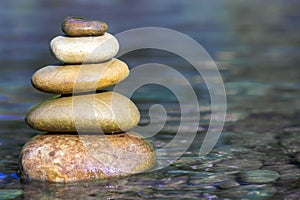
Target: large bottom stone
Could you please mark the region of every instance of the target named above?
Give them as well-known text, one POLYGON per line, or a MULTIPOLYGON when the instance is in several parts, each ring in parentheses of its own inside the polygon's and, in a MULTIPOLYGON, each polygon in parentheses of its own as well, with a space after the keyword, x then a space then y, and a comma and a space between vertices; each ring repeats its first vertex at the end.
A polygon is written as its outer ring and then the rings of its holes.
POLYGON ((136 133, 131 132, 126 134, 104 135, 78 135, 49 133, 36 136, 26 143, 22 150, 19 163, 21 175, 23 179, 56 182, 68 182, 95 179, 101 179, 120 176, 125 176, 146 171, 154 167, 156 163, 155 152, 152 145, 144 138, 136 133))

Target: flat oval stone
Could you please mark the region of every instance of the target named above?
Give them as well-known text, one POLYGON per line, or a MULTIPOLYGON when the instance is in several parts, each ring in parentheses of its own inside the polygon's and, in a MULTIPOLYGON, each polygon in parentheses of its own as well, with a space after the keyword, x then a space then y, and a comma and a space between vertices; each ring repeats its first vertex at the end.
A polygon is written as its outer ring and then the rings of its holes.
POLYGON ((120 176, 125 176, 146 171, 154 167, 156 163, 155 158, 155 152, 152 145, 143 137, 136 133, 126 133, 111 135, 93 135, 61 134, 49 133, 36 136, 27 142, 24 146, 21 152, 19 163, 22 178, 33 180, 55 182, 64 182, 79 181, 93 179, 101 179, 120 176))
POLYGON ((34 87, 41 91, 49 93, 62 94, 68 94, 76 92, 82 92, 93 91, 105 88, 116 84, 123 80, 128 76, 129 72, 128 66, 123 62, 117 59, 113 59, 103 63, 92 64, 72 65, 53 65, 47 66, 38 70, 32 77, 32 83, 34 87))
POLYGON ((106 31, 108 27, 107 24, 101 21, 95 20, 90 20, 82 18, 76 17, 67 17, 62 24, 62 31, 69 36, 77 37, 84 36, 99 36, 103 35, 106 31))
POLYGON ((280 176, 278 172, 270 170, 250 170, 248 171, 244 171, 241 175, 242 182, 243 181, 249 183, 268 183, 276 181, 280 176))
POLYGON ((219 186, 218 187, 222 189, 227 189, 237 187, 241 186, 240 185, 240 184, 234 180, 226 180, 222 182, 221 182, 219 186))
POLYGON ((47 100, 39 104, 29 111, 26 117, 26 121, 29 126, 35 129, 50 132, 101 132, 108 133, 123 132, 131 129, 137 125, 140 119, 140 114, 134 103, 126 97, 120 94, 113 92, 102 92, 102 93, 60 97, 47 100))
POLYGON ((114 57, 118 53, 119 47, 119 43, 117 39, 112 35, 106 32, 103 36, 87 37, 78 37, 58 36, 52 39, 50 43, 50 48, 54 56, 60 61, 64 63, 72 64, 79 63, 95 63, 107 61, 114 57))

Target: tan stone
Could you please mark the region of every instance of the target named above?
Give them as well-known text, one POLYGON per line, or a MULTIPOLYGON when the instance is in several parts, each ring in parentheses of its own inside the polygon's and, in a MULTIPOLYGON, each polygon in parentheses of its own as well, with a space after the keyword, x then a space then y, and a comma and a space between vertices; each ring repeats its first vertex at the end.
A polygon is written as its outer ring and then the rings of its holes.
POLYGON ((78 37, 58 36, 51 40, 50 47, 55 57, 62 62, 71 64, 78 63, 94 63, 103 62, 108 60, 112 58, 118 53, 119 47, 119 43, 117 39, 112 35, 106 32, 103 36, 85 37, 78 37))
POLYGON ((129 72, 128 66, 123 62, 117 59, 113 59, 103 63, 94 64, 74 65, 52 65, 44 67, 37 71, 32 77, 32 83, 34 87, 41 91, 50 93, 61 94, 69 94, 75 92, 82 92, 93 91, 105 88, 114 85, 123 80, 128 76, 129 72))
POLYGON ((36 136, 26 143, 22 150, 19 163, 22 176, 23 179, 27 179, 54 182, 65 182, 78 181, 92 179, 102 179, 112 177, 129 175, 142 172, 150 169, 154 167, 156 163, 155 158, 155 152, 151 144, 145 139, 139 135, 131 132, 132 133, 109 135, 81 135, 59 134, 46 134, 36 136))
POLYGON ((62 26, 62 31, 69 36, 77 37, 86 36, 98 36, 103 35, 106 31, 108 27, 107 24, 101 21, 95 20, 90 20, 78 17, 68 17, 63 21, 62 26))
POLYGON ((47 100, 36 106, 30 110, 26 117, 26 121, 28 125, 35 129, 51 132, 98 132, 102 131, 106 133, 122 132, 129 130, 138 124, 140 118, 140 114, 134 103, 126 97, 120 94, 113 92, 104 92, 100 93, 61 97, 47 100))

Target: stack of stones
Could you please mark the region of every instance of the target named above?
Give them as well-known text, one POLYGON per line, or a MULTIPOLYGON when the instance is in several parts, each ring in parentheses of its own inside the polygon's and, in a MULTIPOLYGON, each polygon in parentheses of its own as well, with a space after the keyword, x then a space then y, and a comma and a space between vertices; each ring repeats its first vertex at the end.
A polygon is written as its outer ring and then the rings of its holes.
POLYGON ((138 173, 151 169, 155 164, 155 155, 152 145, 140 135, 129 131, 138 124, 141 115, 134 103, 123 95, 110 91, 103 91, 104 88, 114 85, 128 77, 129 71, 127 64, 113 57, 118 53, 119 47, 118 40, 112 35, 106 32, 107 24, 100 21, 71 17, 65 19, 62 25, 62 29, 65 35, 55 37, 49 44, 54 55, 62 64, 43 67, 32 76, 32 83, 34 87, 41 91, 49 93, 60 94, 39 104, 30 110, 26 117, 27 124, 32 128, 47 132, 31 138, 24 146, 20 156, 20 170, 22 178, 26 179, 56 182, 66 182, 122 176, 138 173))

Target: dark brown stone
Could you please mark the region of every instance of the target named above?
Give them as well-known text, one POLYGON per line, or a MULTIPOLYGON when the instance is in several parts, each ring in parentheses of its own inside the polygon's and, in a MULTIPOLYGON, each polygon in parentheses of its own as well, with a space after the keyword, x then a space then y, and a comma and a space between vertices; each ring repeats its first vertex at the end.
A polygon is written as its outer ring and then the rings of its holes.
POLYGON ((73 37, 90 36, 99 36, 103 35, 106 31, 108 27, 106 23, 101 21, 95 20, 90 20, 78 17, 67 17, 62 24, 62 31, 69 36, 73 37))

